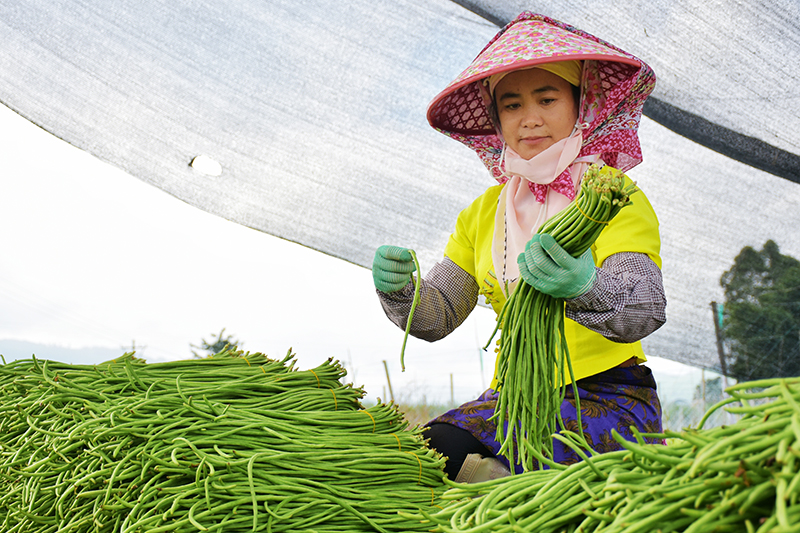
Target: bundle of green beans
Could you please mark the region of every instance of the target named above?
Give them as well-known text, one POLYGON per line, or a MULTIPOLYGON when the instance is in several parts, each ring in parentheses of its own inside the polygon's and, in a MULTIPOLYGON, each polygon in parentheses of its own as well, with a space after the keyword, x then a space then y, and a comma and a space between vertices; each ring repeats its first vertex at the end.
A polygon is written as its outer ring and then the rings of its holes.
POLYGON ((238 531, 353 531, 426 531, 421 522, 397 514, 434 508, 444 488, 443 457, 426 447, 418 428, 410 428, 395 405, 379 404, 365 409, 360 403, 364 391, 342 383, 345 368, 331 360, 313 369, 295 370, 293 354, 276 361, 265 356, 229 350, 212 358, 148 364, 128 354, 112 362, 95 366, 71 365, 33 359, 8 363, 0 367, 0 530, 5 533, 238 531))
MULTIPOLYGON (((538 291, 521 280, 504 305, 498 317, 498 327, 501 331, 497 370, 498 402, 493 420, 497 423, 496 440, 501 443, 500 453, 512 464, 520 463, 526 471, 536 468, 539 463, 526 447, 514 444, 522 438, 549 457, 553 456, 552 434, 561 427, 560 410, 568 384, 574 381, 564 331, 564 301, 538 291)), ((636 186, 615 168, 592 165, 585 171, 579 193, 573 203, 543 224, 538 233, 551 235, 571 256, 578 257, 591 247, 603 229, 630 200, 630 195, 637 191, 636 186)), ((582 427, 578 405, 578 427, 582 427)))
MULTIPOLYGON (((432 531, 472 533, 485 532, 509 533, 514 532, 560 533, 585 532, 619 533, 718 532, 781 533, 800 532, 800 377, 741 383, 726 390, 730 397, 708 410, 706 417, 723 407, 741 417, 736 423, 704 430, 701 422, 699 428, 658 434, 637 434, 638 442, 628 442, 615 432, 614 437, 625 449, 591 457, 569 466, 550 463, 551 468, 472 485, 450 483, 451 488, 443 495, 444 509, 434 513, 422 512, 417 518, 428 521, 432 531), (669 445, 644 443, 644 436, 668 439, 669 445)), ((575 436, 565 432, 564 441, 575 436)))

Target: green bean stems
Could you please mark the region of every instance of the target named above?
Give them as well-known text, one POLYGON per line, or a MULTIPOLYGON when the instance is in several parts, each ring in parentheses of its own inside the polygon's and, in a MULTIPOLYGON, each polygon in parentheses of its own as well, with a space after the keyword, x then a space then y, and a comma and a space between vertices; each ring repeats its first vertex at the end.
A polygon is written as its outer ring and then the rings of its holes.
POLYGON ((96 366, 70 365, 33 359, 0 365, 0 530, 5 533, 243 531, 426 531, 421 522, 400 516, 397 511, 433 510, 444 488, 443 457, 426 447, 419 428, 410 428, 396 406, 381 404, 366 408, 359 403, 365 392, 341 382, 346 371, 332 359, 310 370, 296 370, 291 352, 282 360, 230 350, 208 359, 146 364, 129 353, 114 361, 96 366))
MULTIPOLYGON (((629 442, 615 432, 614 438, 625 449, 591 457, 569 466, 552 464, 551 468, 472 485, 450 483, 451 488, 443 495, 444 509, 431 513, 426 511, 408 517, 426 521, 433 532, 512 532, 563 533, 583 532, 622 533, 682 532, 689 533, 725 532, 778 533, 800 531, 800 377, 743 383, 727 389, 728 398, 708 411, 707 416, 723 407, 742 418, 728 426, 667 431, 660 434, 642 434, 632 427, 638 442, 629 442), (645 443, 644 437, 668 439, 669 445, 645 443)), ((560 437, 578 451, 581 447, 576 435, 565 432, 560 437)))
MULTIPOLYGON (((532 470, 540 464, 528 447, 519 445, 522 439, 527 440, 533 449, 542 451, 546 457, 553 457, 552 434, 564 425, 560 418, 560 406, 566 394, 566 388, 574 379, 564 332, 564 300, 549 296, 520 281, 504 305, 498 317, 498 328, 501 332, 497 371, 498 404, 493 418, 497 427, 496 440, 501 443, 500 453, 512 464, 520 463, 525 470, 532 470)), ((578 196, 568 207, 544 223, 538 232, 550 234, 571 255, 578 257, 591 247, 602 230, 624 206, 630 204, 630 195, 637 190, 634 183, 627 183, 622 173, 610 167, 592 165, 585 171, 578 196)), ((581 426, 579 400, 577 392, 575 396, 579 429, 581 426)))

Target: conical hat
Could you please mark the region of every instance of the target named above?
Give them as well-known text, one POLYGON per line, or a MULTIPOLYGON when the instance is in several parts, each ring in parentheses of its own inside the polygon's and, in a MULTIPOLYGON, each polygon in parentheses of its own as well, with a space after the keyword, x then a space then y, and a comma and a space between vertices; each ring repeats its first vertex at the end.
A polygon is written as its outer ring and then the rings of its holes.
POLYGON ((644 102, 654 88, 655 77, 652 71, 643 61, 592 35, 545 16, 524 12, 496 35, 471 64, 433 100, 428 109, 427 118, 432 127, 474 149, 494 176, 504 181, 498 168, 502 143, 486 106, 489 96, 481 80, 494 74, 556 61, 583 60, 582 93, 579 121, 590 124, 579 156, 599 154, 607 164, 625 171, 642 161, 637 132, 644 102))

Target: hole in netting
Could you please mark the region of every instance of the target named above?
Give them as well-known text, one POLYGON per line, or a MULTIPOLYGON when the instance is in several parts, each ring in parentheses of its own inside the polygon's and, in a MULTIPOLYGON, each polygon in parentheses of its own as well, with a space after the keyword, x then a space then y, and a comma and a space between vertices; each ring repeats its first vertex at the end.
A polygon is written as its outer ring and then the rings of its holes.
POLYGON ((194 169, 203 174, 211 176, 220 176, 222 173, 222 167, 220 163, 206 155, 198 155, 191 160, 190 166, 194 169))

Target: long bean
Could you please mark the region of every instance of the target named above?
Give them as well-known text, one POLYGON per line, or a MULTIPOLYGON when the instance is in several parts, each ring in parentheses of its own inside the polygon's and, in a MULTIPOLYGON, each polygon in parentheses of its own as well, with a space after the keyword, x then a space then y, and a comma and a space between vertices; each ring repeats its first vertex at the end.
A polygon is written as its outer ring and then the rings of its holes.
MULTIPOLYGON (((528 284, 520 281, 501 309, 495 331, 501 331, 497 373, 498 402, 493 419, 497 426, 496 439, 501 445, 500 452, 512 464, 521 464, 526 471, 540 468, 541 462, 517 441, 525 439, 549 460, 553 457, 552 434, 565 427, 560 414, 560 406, 566 396, 566 388, 574 379, 564 331, 564 301, 540 292, 528 284)), ((600 233, 623 206, 630 204, 630 195, 637 190, 634 184, 626 183, 624 175, 607 166, 602 169, 593 164, 585 173, 578 196, 567 208, 543 224, 538 233, 551 235, 571 256, 578 257, 590 248, 600 233)), ((581 429, 579 396, 576 392, 575 398, 579 429, 581 429)))
POLYGON ((414 314, 420 300, 421 282, 421 270, 419 261, 414 250, 409 249, 408 251, 411 255, 414 263, 417 276, 416 280, 412 277, 411 281, 414 285, 414 293, 411 307, 404 332, 403 342, 401 348, 401 354, 400 358, 401 366, 401 370, 405 372, 405 350, 413 319, 414 314))

